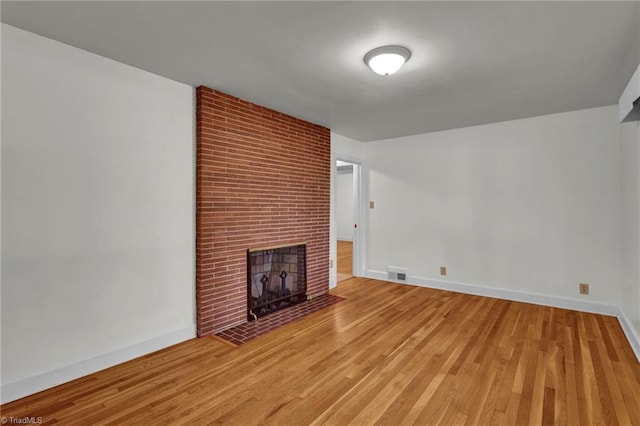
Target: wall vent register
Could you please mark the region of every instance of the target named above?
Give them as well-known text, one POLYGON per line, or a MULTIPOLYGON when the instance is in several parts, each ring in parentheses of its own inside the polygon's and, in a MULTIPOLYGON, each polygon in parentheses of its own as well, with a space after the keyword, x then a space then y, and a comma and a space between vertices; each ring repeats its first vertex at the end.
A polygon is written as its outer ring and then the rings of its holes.
POLYGON ((407 281, 408 272, 406 269, 400 268, 388 267, 387 270, 389 280, 405 282, 407 281))

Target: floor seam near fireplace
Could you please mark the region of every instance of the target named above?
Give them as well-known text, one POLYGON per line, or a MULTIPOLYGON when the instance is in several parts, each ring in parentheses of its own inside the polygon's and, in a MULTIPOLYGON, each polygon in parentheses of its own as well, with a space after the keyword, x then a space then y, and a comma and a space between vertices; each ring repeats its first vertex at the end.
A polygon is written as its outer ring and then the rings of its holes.
POLYGON ((270 314, 257 320, 235 326, 223 331, 216 333, 215 336, 236 345, 240 345, 306 316, 319 310, 344 300, 344 298, 329 294, 325 294, 308 301, 291 306, 287 308, 270 314))

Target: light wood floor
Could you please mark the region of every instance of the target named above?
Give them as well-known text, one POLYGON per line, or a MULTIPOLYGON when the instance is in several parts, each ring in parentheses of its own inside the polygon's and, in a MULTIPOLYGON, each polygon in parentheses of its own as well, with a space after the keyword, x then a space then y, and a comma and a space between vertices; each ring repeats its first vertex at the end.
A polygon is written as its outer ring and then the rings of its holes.
POLYGON ((345 280, 349 279, 353 277, 353 242, 347 241, 343 241, 337 240, 337 282, 339 283, 345 280))
POLYGON ((1 407, 3 416, 43 416, 46 423, 93 425, 99 424, 138 425, 193 424, 367 425, 432 424, 530 425, 549 424, 582 425, 640 425, 640 368, 615 318, 365 279, 356 278, 342 283, 332 293, 348 299, 236 348, 213 338, 195 339, 1 407))

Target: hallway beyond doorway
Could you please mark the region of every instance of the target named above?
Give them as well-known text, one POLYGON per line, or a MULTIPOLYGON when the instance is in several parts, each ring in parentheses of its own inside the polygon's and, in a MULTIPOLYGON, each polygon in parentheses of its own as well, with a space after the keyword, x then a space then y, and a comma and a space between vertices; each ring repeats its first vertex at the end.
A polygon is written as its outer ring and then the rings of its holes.
POLYGON ((337 283, 344 281, 353 277, 353 242, 347 241, 337 240, 337 283))

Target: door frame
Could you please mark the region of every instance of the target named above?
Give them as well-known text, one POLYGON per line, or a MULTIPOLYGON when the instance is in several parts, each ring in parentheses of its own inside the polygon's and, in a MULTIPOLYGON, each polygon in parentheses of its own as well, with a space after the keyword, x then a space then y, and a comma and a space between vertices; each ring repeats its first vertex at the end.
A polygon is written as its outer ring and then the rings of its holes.
MULTIPOLYGON (((356 227, 353 230, 353 275, 357 277, 364 277, 364 233, 363 184, 363 164, 361 159, 339 154, 336 154, 333 165, 333 173, 337 178, 337 161, 341 161, 349 163, 353 165, 353 182, 354 212, 353 216, 356 227)), ((333 200, 336 207, 333 212, 334 216, 334 223, 337 223, 337 191, 335 191, 333 200)), ((337 248, 337 231, 334 237, 334 243, 337 248)))

